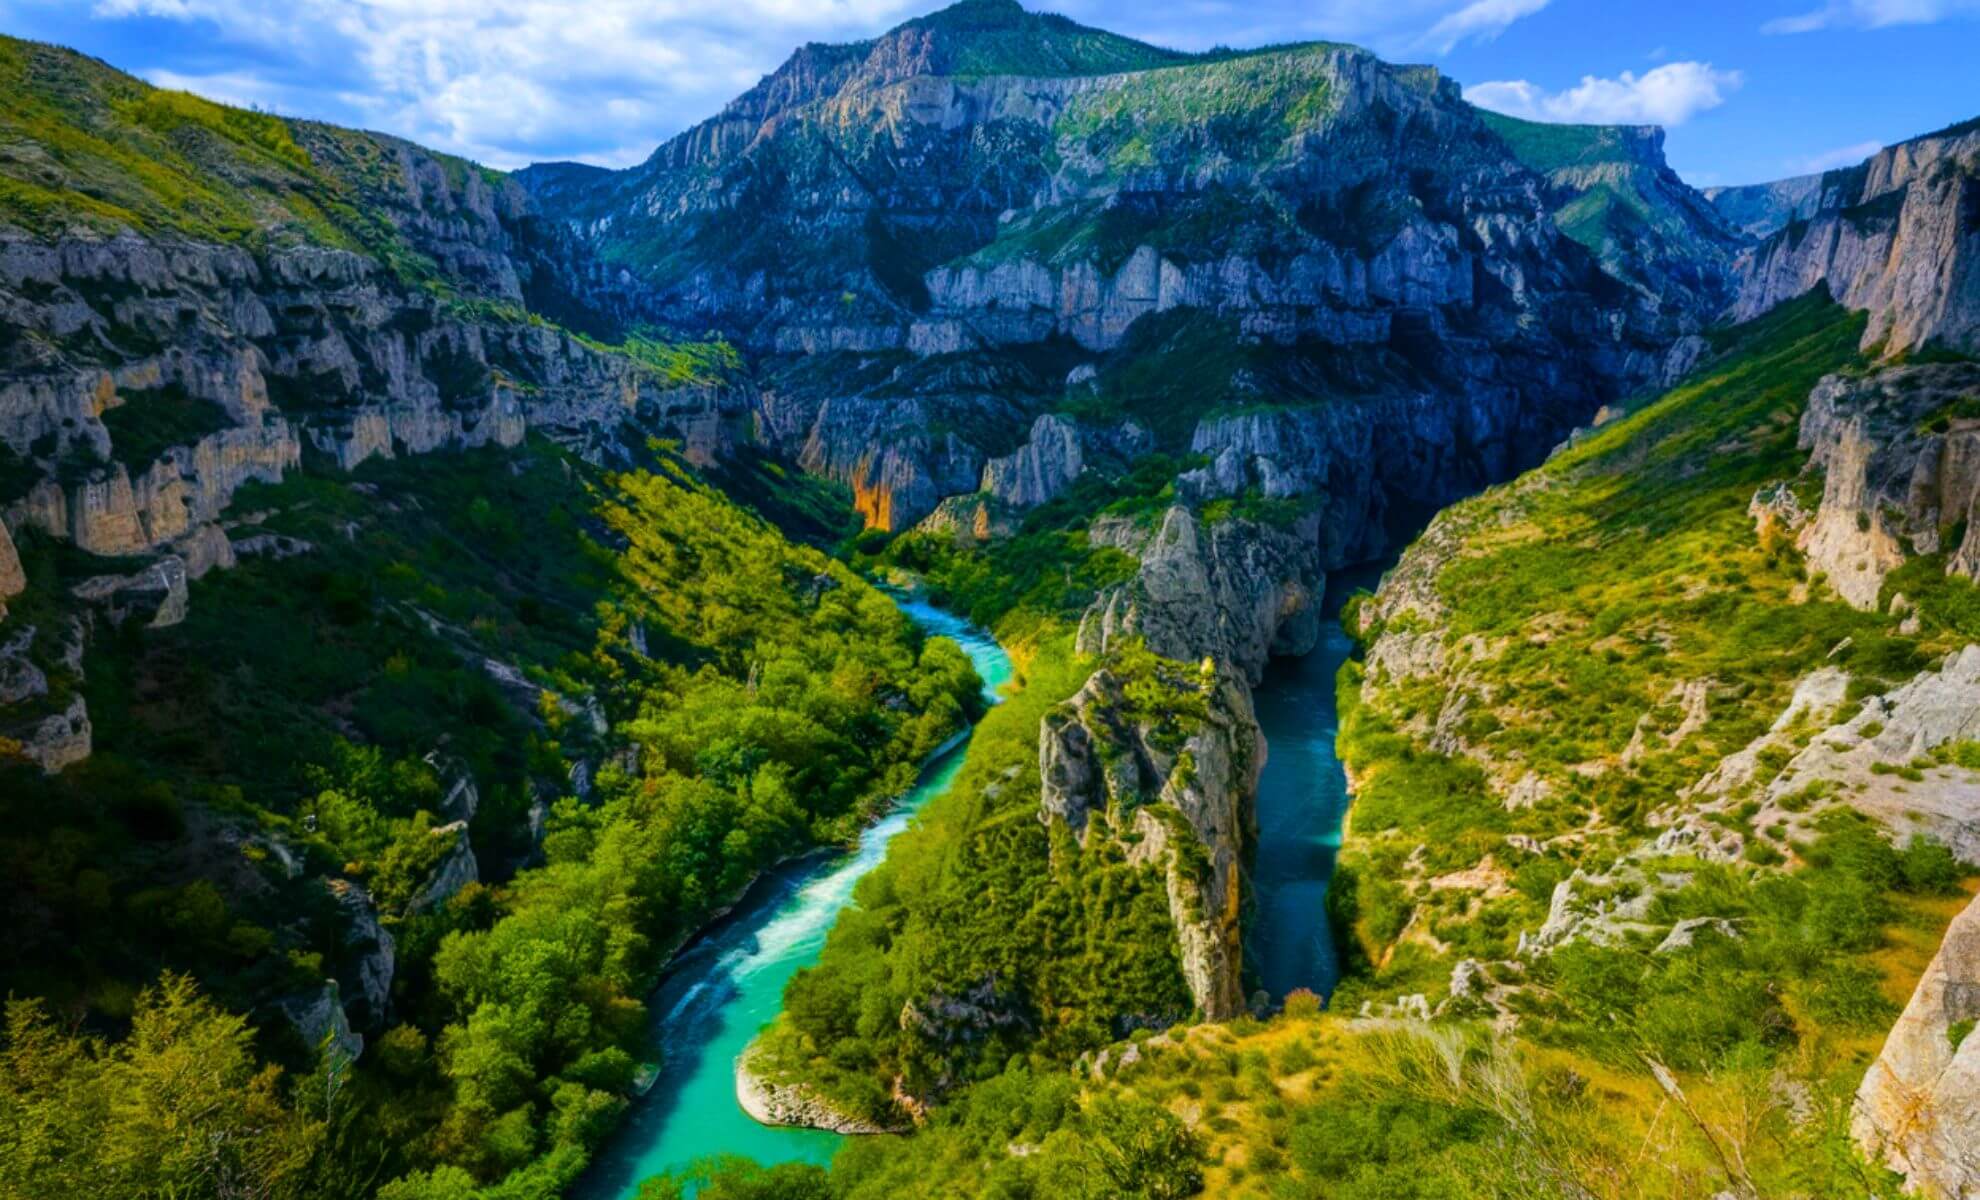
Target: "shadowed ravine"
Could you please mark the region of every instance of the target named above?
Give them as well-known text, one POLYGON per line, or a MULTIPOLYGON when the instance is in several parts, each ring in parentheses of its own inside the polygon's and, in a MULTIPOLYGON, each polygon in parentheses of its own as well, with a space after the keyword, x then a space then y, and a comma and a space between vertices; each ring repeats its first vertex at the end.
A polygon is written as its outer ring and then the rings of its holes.
MULTIPOLYGON (((928 764, 919 783, 886 817, 866 830, 854 851, 830 857, 810 856, 762 878, 730 916, 713 927, 677 960, 649 1005, 655 1019, 652 1040, 664 1056, 664 1070, 654 1086, 634 1107, 573 1194, 583 1200, 605 1200, 634 1195, 643 1179, 712 1155, 740 1154, 764 1161, 829 1161, 841 1137, 818 1130, 763 1127, 741 1111, 734 1094, 734 1063, 752 1037, 777 1014, 786 982, 799 970, 816 962, 837 913, 850 901, 855 883, 882 861, 887 847, 925 803, 948 788, 961 766, 967 740, 960 738, 928 764)), ((927 633, 954 638, 970 657, 992 698, 1011 677, 1011 661, 993 638, 959 618, 920 602, 902 601, 902 607, 927 633)))
POLYGON ((1256 714, 1269 747, 1256 802, 1260 835, 1251 874, 1257 908, 1245 936, 1259 984, 1277 1002, 1299 987, 1327 995, 1338 979, 1338 963, 1325 913, 1327 887, 1334 868, 1348 796, 1344 771, 1336 755, 1337 717, 1335 679, 1352 646, 1338 618, 1342 604, 1356 588, 1372 588, 1380 580, 1380 566, 1351 568, 1329 576, 1319 643, 1307 656, 1273 661, 1253 698, 1256 714))

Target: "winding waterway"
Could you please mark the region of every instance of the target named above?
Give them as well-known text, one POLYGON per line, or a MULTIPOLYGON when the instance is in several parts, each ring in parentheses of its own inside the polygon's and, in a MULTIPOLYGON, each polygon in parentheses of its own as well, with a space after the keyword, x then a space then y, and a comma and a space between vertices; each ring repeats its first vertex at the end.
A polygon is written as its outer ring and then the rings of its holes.
MULTIPOLYGON (((614 1200, 635 1195, 642 1180, 715 1154, 740 1154, 765 1162, 828 1161, 842 1138, 824 1131, 760 1126, 740 1109, 734 1094, 734 1062, 754 1035, 777 1015, 786 982, 799 970, 816 962, 836 915, 850 901, 856 881, 881 863, 887 847, 926 802, 947 789, 962 765, 965 743, 960 739, 930 762, 917 786, 882 820, 866 830, 854 850, 828 859, 809 857, 762 878, 733 913, 709 930, 676 960, 650 1004, 656 1018, 652 1039, 664 1055, 664 1068, 653 1088, 635 1104, 574 1194, 582 1200, 614 1200)), ((991 700, 1012 675, 1010 659, 989 635, 957 617, 925 604, 903 599, 902 608, 926 633, 954 638, 973 662, 991 700)))
POLYGON ((1254 697, 1254 708, 1269 749, 1256 800, 1259 834, 1251 878, 1257 907, 1246 932, 1246 945, 1262 987, 1276 1002, 1300 987, 1326 996, 1339 978, 1339 965, 1325 911, 1326 894, 1340 844, 1342 823, 1349 801, 1345 772, 1335 752, 1338 727, 1335 680, 1353 645, 1338 619, 1341 606, 1356 588, 1371 588, 1380 580, 1380 566, 1340 570, 1329 577, 1318 644, 1307 656, 1272 661, 1254 697))
MULTIPOLYGON (((918 785, 881 821, 867 829, 854 850, 829 859, 808 858, 765 876, 734 911, 678 957, 653 999, 654 1041, 664 1051, 664 1070, 652 1090, 636 1104, 575 1193, 581 1200, 627 1200, 646 1178, 716 1154, 740 1154, 764 1162, 829 1160, 842 1139, 830 1132, 759 1125, 742 1111, 734 1098, 734 1062, 754 1035, 778 1014, 785 984, 795 972, 816 962, 828 932, 860 878, 882 862, 887 847, 929 800, 947 790, 963 763, 961 739, 930 762, 918 785)), ((1252 877, 1257 904, 1246 937, 1261 986, 1277 1000, 1299 987, 1326 994, 1338 979, 1338 963, 1325 915, 1325 899, 1348 799, 1344 770, 1334 752, 1338 721, 1333 683, 1352 646, 1337 617, 1342 603, 1355 588, 1374 586, 1380 569, 1367 567, 1330 576, 1319 643, 1306 657, 1274 661, 1253 700, 1270 749, 1257 796, 1259 839, 1252 877)), ((974 663, 991 698, 1011 676, 1010 659, 988 634, 933 606, 904 599, 902 607, 926 632, 956 639, 974 663)))

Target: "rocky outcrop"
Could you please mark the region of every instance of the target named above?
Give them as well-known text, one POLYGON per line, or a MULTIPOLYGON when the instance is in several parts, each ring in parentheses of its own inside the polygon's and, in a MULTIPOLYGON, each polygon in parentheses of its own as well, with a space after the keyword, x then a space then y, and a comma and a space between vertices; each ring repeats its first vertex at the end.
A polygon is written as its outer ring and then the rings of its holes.
POLYGON ((4 618, 6 610, 5 602, 26 590, 27 578, 15 544, 4 521, 0 521, 0 618, 4 618))
POLYGON ((339 991, 336 982, 325 982, 320 991, 293 996, 280 1001, 278 1007, 305 1043, 314 1051, 319 1051, 330 1060, 335 1069, 346 1067, 361 1055, 365 1044, 363 1036, 353 1030, 347 1020, 344 1007, 339 1001, 339 991))
POLYGON ((1016 516, 991 497, 980 495, 948 497, 914 527, 919 531, 947 535, 960 545, 973 546, 1015 533, 1018 526, 1016 516))
POLYGON ((430 830, 430 837, 451 839, 450 847, 425 887, 412 903, 411 912, 429 912, 443 904, 469 884, 479 881, 479 865, 472 848, 465 818, 430 830))
POLYGON ((34 625, 13 631, 0 642, 0 705, 13 705, 48 693, 49 685, 46 673, 34 660, 32 653, 39 631, 34 625))
POLYGON ((1865 1152, 1905 1176, 1910 1189, 1922 1195, 1964 1200, 1980 1195, 1980 1039, 1969 1036, 1980 1018, 1980 903, 1969 905, 1954 921, 1857 1092, 1851 1132, 1865 1152))
POLYGON ((1271 655, 1299 655, 1311 649, 1318 635, 1321 577, 1316 560, 1317 538, 1312 517, 1302 517, 1287 529, 1239 518, 1205 522, 1180 504, 1167 509, 1152 527, 1135 518, 1102 517, 1088 531, 1092 545, 1117 547, 1140 560, 1134 579, 1102 590, 1082 618, 1076 642, 1081 653, 1101 654, 1125 639, 1142 639, 1154 652, 1186 662, 1209 657, 1258 682, 1271 655))
POLYGON ((1901 841, 1912 834, 1926 834, 1946 844, 1962 861, 1980 865, 1980 773, 1952 763, 1932 763, 1932 752, 1949 744, 1980 738, 1980 645, 1969 645, 1942 664, 1884 695, 1866 700, 1858 713, 1816 735, 1764 788, 1767 807, 1756 820, 1763 824, 1776 820, 1794 827, 1800 818, 1780 802, 1820 784, 1894 831, 1901 841))
POLYGON ((1824 497, 1812 521, 1801 525, 1795 539, 1813 570, 1821 572, 1843 598, 1860 609, 1876 606, 1884 577, 1912 554, 1951 553, 1950 569, 1964 573, 1980 554, 1975 545, 1975 507, 1980 501, 1980 410, 1973 409, 1973 397, 1980 394, 1980 368, 1966 363, 1885 369, 1862 378, 1826 377, 1811 393, 1800 427, 1799 447, 1809 452, 1808 469, 1824 472, 1824 497), (1958 547, 1943 544, 1947 532, 1962 525, 1968 530, 1958 547))
POLYGON ((59 712, 26 723, 0 735, 0 750, 10 741, 16 745, 19 756, 39 765, 46 773, 55 774, 69 766, 87 759, 92 751, 92 728, 85 701, 77 695, 59 712))
POLYGON ((1894 353, 1936 344, 1968 351, 1980 350, 1980 184, 1980 120, 1887 147, 1859 166, 1825 174, 1819 182, 1820 197, 1806 215, 1793 220, 1742 257, 1736 317, 1752 317, 1821 285, 1848 308, 1868 311, 1871 317, 1862 343, 1894 353))
POLYGON ((169 554, 138 573, 124 576, 96 576, 76 584, 70 591, 76 599, 103 612, 113 627, 135 622, 151 628, 160 628, 176 624, 184 619, 188 604, 187 582, 188 574, 183 560, 169 554))
POLYGON ((342 976, 353 983, 355 993, 346 1000, 346 1007, 353 1012, 358 1029, 383 1029, 389 1014, 391 987, 396 968, 396 943, 390 932, 384 928, 370 894, 361 886, 343 878, 323 882, 345 921, 340 943, 345 966, 342 976))
POLYGON ((1243 679, 1227 667, 1160 663, 1161 684, 1185 699, 1183 713, 1158 714, 1139 711, 1128 698, 1125 680, 1103 665, 1069 701, 1050 713, 1040 726, 1041 820, 1062 825, 1089 844, 1096 838, 1119 838, 1130 862, 1155 865, 1164 872, 1171 917, 1177 930, 1183 974, 1197 1008, 1209 1020, 1228 1020, 1243 1011, 1242 960, 1239 920, 1243 899, 1243 864, 1257 830, 1252 802, 1265 751, 1243 679))
POLYGON ((842 1134, 878 1134, 907 1132, 909 1125, 885 1126, 845 1114, 831 1105, 809 1085, 802 1082, 777 1082, 764 1077, 747 1051, 735 1063, 735 1093, 738 1104, 751 1118, 764 1125, 819 1129, 842 1134))
POLYGON ((1035 419, 1026 444, 1013 454, 986 461, 979 490, 1016 509, 1032 508, 1050 501, 1067 490, 1085 467, 1078 425, 1063 416, 1048 414, 1035 419))

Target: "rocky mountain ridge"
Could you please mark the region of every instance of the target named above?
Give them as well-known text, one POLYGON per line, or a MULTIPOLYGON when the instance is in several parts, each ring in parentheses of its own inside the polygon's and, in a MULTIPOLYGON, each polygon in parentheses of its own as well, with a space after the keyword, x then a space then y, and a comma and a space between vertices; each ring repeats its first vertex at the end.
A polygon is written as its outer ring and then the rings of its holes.
POLYGON ((1970 122, 1886 147, 1859 166, 1821 175, 1818 197, 1796 201, 1794 218, 1741 256, 1735 317, 1751 317, 1823 283, 1844 306, 1873 313, 1865 343, 1893 354, 1936 346, 1970 353, 1980 345, 1980 169, 1980 124, 1970 122))

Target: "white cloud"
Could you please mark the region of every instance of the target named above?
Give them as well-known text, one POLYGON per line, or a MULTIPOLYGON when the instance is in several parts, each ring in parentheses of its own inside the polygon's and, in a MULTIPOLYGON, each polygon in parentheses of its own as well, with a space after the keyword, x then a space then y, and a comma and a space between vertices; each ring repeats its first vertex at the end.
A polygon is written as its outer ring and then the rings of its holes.
POLYGON ((846 40, 871 34, 925 5, 906 0, 594 0, 581 5, 553 0, 294 0, 283 6, 260 0, 98 0, 92 11, 101 20, 140 16, 180 21, 217 30, 223 45, 252 48, 253 54, 228 54, 225 73, 152 70, 152 80, 228 100, 258 102, 302 115, 327 116, 328 100, 355 108, 360 121, 504 168, 567 154, 613 166, 639 160, 667 134, 717 111, 807 40, 846 40), (231 69, 236 60, 268 63, 260 68, 231 69))
MULTIPOLYGON (((29 13, 60 11, 59 29, 79 10, 89 13, 106 36, 105 58, 150 78, 227 100, 258 103, 288 114, 366 125, 502 167, 566 156, 609 166, 637 161, 670 134, 714 113, 807 41, 847 41, 869 36, 951 0, 86 0, 0 0, 11 31, 35 35, 29 13), (114 44, 128 37, 129 54, 114 44)), ((1488 40, 1547 6, 1550 0, 1174 0, 1158 5, 1122 0, 1022 0, 1031 9, 1060 11, 1093 25, 1182 49, 1320 38, 1354 41, 1393 57, 1445 54, 1464 43, 1488 40)))
POLYGON ((1900 25, 1933 23, 1956 16, 1980 14, 1980 0, 1832 0, 1820 7, 1806 12, 1768 21, 1762 25, 1762 31, 1771 34, 1798 34, 1833 28, 1882 28, 1900 25))
POLYGON ((1717 107, 1744 81, 1740 71, 1718 70, 1708 63, 1686 61, 1663 64, 1641 75, 1626 70, 1613 79, 1586 75, 1576 87, 1552 93, 1526 80, 1486 82, 1465 88, 1465 98, 1478 106, 1526 119, 1572 123, 1680 125, 1701 112, 1717 107))
POLYGON ((1855 165, 1862 162, 1883 148, 1883 142, 1871 140, 1840 147, 1817 154, 1789 161, 1788 167, 1795 174, 1813 174, 1855 165))
POLYGON ((1423 35, 1422 44, 1432 48, 1439 54, 1448 54, 1461 42, 1468 39, 1488 40, 1496 36, 1517 20, 1538 12, 1547 6, 1549 0, 1473 0, 1462 8, 1441 18, 1423 35))

